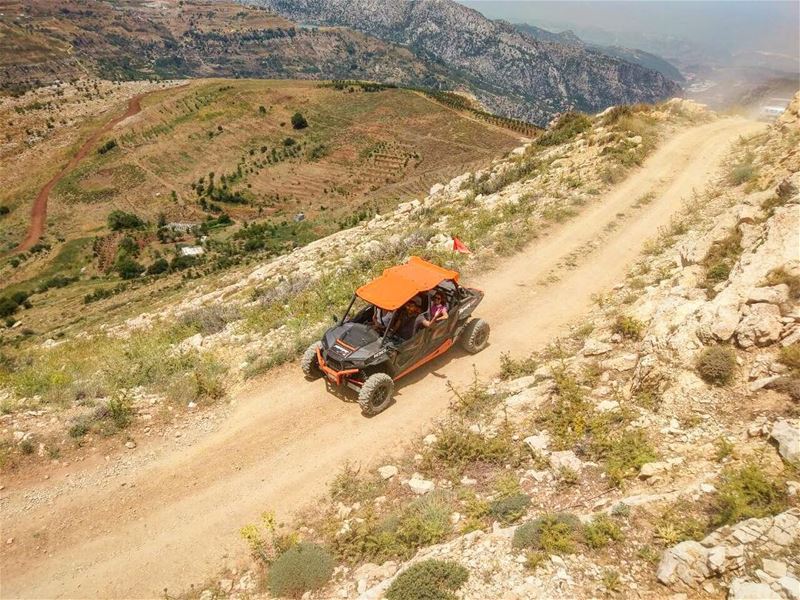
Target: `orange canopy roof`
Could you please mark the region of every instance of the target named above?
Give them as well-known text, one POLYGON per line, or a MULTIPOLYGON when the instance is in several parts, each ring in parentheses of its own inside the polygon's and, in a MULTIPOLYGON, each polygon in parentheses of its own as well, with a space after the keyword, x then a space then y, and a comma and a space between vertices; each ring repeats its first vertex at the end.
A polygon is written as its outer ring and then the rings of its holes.
POLYGON ((407 263, 387 269, 380 276, 356 290, 356 294, 365 301, 386 310, 395 310, 419 293, 430 290, 445 280, 458 280, 458 272, 449 270, 430 263, 419 257, 413 255, 407 263))

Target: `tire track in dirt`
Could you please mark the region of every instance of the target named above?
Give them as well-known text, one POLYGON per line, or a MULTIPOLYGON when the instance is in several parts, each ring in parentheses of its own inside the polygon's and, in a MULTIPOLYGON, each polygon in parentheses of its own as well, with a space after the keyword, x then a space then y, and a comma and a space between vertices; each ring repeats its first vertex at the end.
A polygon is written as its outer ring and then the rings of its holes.
POLYGON ((165 451, 137 473, 107 480, 106 486, 78 487, 27 513, 19 512, 26 495, 39 493, 53 482, 38 483, 8 494, 2 506, 3 536, 16 538, 13 547, 2 546, 3 583, 0 596, 38 598, 155 597, 167 586, 174 592, 213 574, 227 562, 233 564, 247 552, 237 530, 271 508, 282 520, 320 494, 343 462, 350 459, 372 465, 399 449, 446 409, 450 398, 445 384, 463 385, 472 378, 473 365, 484 375, 495 372, 501 352, 524 354, 542 347, 574 320, 591 311, 592 295, 604 292, 622 279, 646 240, 656 235, 691 195, 715 177, 732 142, 764 126, 740 119, 725 119, 681 132, 666 142, 632 175, 572 220, 556 228, 489 272, 470 280, 488 293, 477 313, 492 324, 491 346, 474 357, 455 350, 408 376, 396 393, 396 403, 375 418, 364 419, 356 407, 329 394, 321 381, 305 382, 296 364, 285 365, 256 380, 236 398, 236 409, 222 427, 193 446, 165 451), (548 281, 548 275, 569 255, 577 256, 574 268, 559 271, 559 281, 548 281), (640 209, 631 210, 638 197, 652 190, 655 200, 640 209), (625 210, 631 214, 612 231, 606 229, 625 210), (593 248, 590 243, 600 238, 605 242, 593 248), (48 539, 34 537, 48 531, 48 539))
POLYGON ((122 115, 113 118, 97 130, 84 142, 76 153, 61 170, 48 181, 40 190, 32 206, 30 222, 27 234, 17 247, 10 251, 9 255, 27 251, 40 240, 44 232, 46 225, 47 207, 50 193, 56 184, 73 169, 78 165, 83 158, 93 149, 100 137, 124 120, 137 114, 141 111, 141 99, 147 94, 139 94, 130 99, 126 110, 122 115))

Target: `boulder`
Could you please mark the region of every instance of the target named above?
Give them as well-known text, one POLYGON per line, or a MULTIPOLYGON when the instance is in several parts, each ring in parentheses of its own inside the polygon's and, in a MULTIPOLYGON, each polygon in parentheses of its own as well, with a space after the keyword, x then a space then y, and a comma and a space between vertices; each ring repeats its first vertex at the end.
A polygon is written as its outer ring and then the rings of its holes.
POLYGON ((762 303, 750 304, 750 312, 739 323, 735 330, 737 344, 743 348, 749 348, 755 346, 763 346, 779 341, 783 327, 781 320, 780 308, 774 304, 762 303))
POLYGON ((770 438, 775 441, 778 447, 778 451, 783 458, 791 464, 800 464, 800 426, 787 420, 780 420, 774 424, 770 433, 770 438))
POLYGON ((545 432, 528 437, 523 440, 529 448, 536 453, 546 453, 551 440, 549 434, 545 432))
POLYGON ((731 583, 728 595, 728 600, 779 600, 782 598, 771 589, 769 585, 762 583, 755 583, 739 578, 735 578, 731 583))
POLYGON ((639 477, 643 479, 647 479, 656 475, 668 472, 671 468, 670 464, 666 462, 653 462, 645 464, 640 468, 639 477))
POLYGON ((747 304, 765 303, 774 304, 780 306, 786 304, 789 299, 789 287, 785 283, 768 287, 758 287, 751 290, 746 300, 747 304))
POLYGON ((614 347, 613 345, 593 339, 587 339, 582 350, 583 355, 588 356, 592 356, 601 355, 610 352, 614 347))
POLYGON ((407 483, 410 489, 417 495, 423 495, 433 491, 435 489, 435 485, 433 481, 423 479, 419 475, 415 474, 407 483))
POLYGON ((787 575, 778 579, 776 583, 789 600, 800 600, 800 582, 794 577, 787 575))
POLYGON ((395 476, 400 472, 397 466, 391 465, 386 465, 378 468, 378 472, 380 476, 383 480, 388 480, 395 476))
POLYGON ((604 370, 627 371, 634 369, 638 361, 638 354, 629 353, 607 359, 602 362, 601 366, 604 370))
POLYGON ((560 451, 551 453, 549 461, 552 469, 558 471, 565 469, 570 469, 576 472, 580 472, 583 467, 583 463, 577 457, 573 451, 560 451))

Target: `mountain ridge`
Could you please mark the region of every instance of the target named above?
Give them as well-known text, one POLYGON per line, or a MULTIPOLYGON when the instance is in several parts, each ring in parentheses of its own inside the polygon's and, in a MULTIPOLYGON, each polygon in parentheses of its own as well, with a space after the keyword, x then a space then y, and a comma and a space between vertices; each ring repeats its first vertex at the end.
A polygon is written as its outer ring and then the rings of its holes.
POLYGON ((493 112, 542 124, 558 113, 573 109, 588 112, 597 112, 611 105, 658 101, 679 94, 680 87, 658 72, 609 56, 590 48, 535 39, 520 33, 512 24, 487 19, 477 11, 449 0, 433 0, 378 2, 374 0, 239 0, 245 4, 265 7, 287 18, 310 25, 336 25, 349 27, 366 34, 407 48, 426 62, 445 66, 463 76, 475 95, 493 112))

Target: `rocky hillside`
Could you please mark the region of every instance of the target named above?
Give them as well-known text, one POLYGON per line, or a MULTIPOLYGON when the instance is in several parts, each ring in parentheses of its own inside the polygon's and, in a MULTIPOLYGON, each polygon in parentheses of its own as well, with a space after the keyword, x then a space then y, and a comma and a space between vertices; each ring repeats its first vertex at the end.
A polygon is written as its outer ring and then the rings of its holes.
MULTIPOLYGON (((338 585, 359 598, 379 598, 389 589, 402 587, 399 574, 426 560, 453 561, 466 567, 470 574, 458 597, 548 598, 557 595, 589 597, 635 589, 640 597, 662 597, 669 593, 706 597, 795 599, 800 597, 799 526, 800 423, 797 419, 800 385, 800 152, 800 95, 768 135, 745 141, 732 159, 729 177, 710 186, 685 215, 649 247, 636 270, 571 337, 540 356, 506 362, 503 377, 482 390, 498 407, 466 421, 469 429, 488 439, 500 439, 509 425, 540 462, 532 469, 516 469, 517 497, 499 489, 476 495, 495 517, 492 532, 479 530, 420 551, 410 563, 360 567, 338 585), (511 518, 498 507, 521 506, 511 518)), ((410 466, 420 472, 398 475, 417 494, 433 494, 449 482, 435 479, 425 459, 410 466)), ((442 451, 443 438, 461 425, 449 423, 422 443, 421 456, 442 451)), ((450 515, 456 524, 470 519, 470 504, 450 515)), ((466 474, 461 484, 476 486, 466 474)))
MULTIPOLYGON (((499 376, 455 391, 451 414, 403 455, 367 474, 346 466, 332 485, 329 498, 304 517, 294 532, 278 534, 269 519, 242 531, 260 565, 271 564, 267 579, 272 595, 258 595, 255 571, 229 574, 187 595, 201 598, 296 594, 317 587, 303 598, 411 599, 429 593, 466 599, 636 596, 642 598, 707 598, 796 600, 800 595, 800 480, 800 420, 800 255, 796 238, 800 227, 800 93, 782 119, 765 134, 742 140, 730 158, 728 173, 701 191, 680 216, 649 244, 627 279, 597 301, 597 309, 566 336, 534 356, 504 356, 499 376), (335 560, 312 541, 331 549, 335 560), (305 545, 285 551, 300 538, 305 545)), ((456 180, 431 195, 456 196, 462 181, 456 180)))
POLYGON ((135 1, 118 6, 101 0, 53 2, 36 0, 27 3, 8 2, 0 20, 0 80, 0 90, 18 92, 34 87, 86 76, 87 72, 102 79, 119 80, 158 78, 163 79, 193 77, 240 77, 318 79, 362 79, 436 87, 449 79, 444 69, 416 57, 408 50, 347 29, 300 28, 295 23, 263 10, 227 2, 169 1, 154 3, 135 1))
POLYGON ((436 0, 379 2, 374 0, 248 0, 248 3, 265 6, 291 19, 310 24, 345 26, 408 48, 421 59, 445 66, 451 74, 458 78, 493 112, 544 124, 556 113, 572 108, 588 112, 596 112, 614 104, 658 101, 677 94, 680 90, 676 84, 657 72, 577 45, 538 40, 521 33, 508 23, 488 20, 479 13, 450 0, 436 0))

